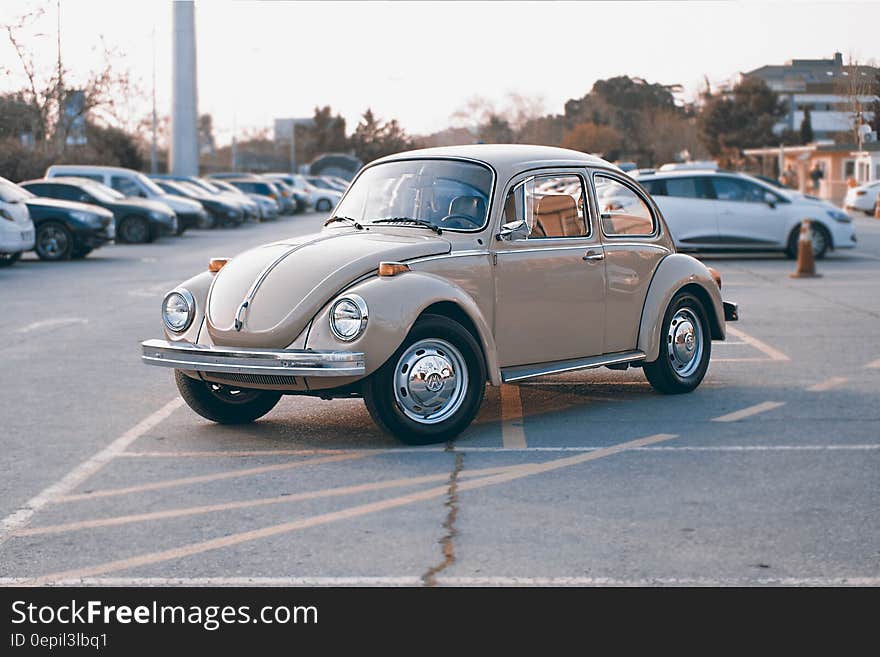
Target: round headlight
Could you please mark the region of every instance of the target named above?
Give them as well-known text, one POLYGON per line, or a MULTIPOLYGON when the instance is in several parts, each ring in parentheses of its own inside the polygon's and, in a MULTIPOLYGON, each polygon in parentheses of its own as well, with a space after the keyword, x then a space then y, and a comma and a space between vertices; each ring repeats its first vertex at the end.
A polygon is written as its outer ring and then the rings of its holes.
POLYGON ((333 333, 338 339, 345 341, 353 340, 362 334, 366 326, 368 319, 367 307, 365 301, 358 295, 348 295, 335 302, 331 308, 330 317, 330 326, 333 333))
POLYGON ((171 291, 164 299, 162 309, 162 315, 165 325, 172 331, 178 333, 185 331, 191 325, 195 311, 195 304, 194 299, 188 291, 185 290, 171 291))

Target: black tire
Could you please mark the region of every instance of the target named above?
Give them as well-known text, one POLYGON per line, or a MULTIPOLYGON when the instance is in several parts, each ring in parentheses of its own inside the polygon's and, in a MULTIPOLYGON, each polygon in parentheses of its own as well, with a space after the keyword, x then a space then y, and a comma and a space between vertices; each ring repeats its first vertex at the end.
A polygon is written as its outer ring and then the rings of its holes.
POLYGON ((22 252, 17 252, 15 253, 0 253, 0 268, 12 266, 14 264, 21 258, 22 252))
POLYGON ((333 208, 331 202, 327 199, 320 199, 317 203, 315 207, 316 211, 323 212, 329 211, 333 208))
POLYGON ((71 258, 76 260, 83 259, 89 255, 94 249, 90 247, 78 247, 73 250, 71 254, 71 258))
POLYGON ((643 369, 647 379, 655 390, 664 394, 679 394, 693 391, 701 382, 708 368, 711 354, 711 331, 706 310, 698 298, 689 292, 685 291, 676 294, 671 301, 664 315, 659 356, 654 362, 644 364, 643 369), (675 359, 673 346, 677 341, 680 349, 686 349, 687 339, 686 324, 682 324, 681 316, 693 326, 695 320, 699 325, 699 331, 694 330, 694 350, 702 349, 687 363, 687 367, 682 367, 683 361, 675 359), (679 335, 683 337, 681 343, 676 339, 679 335), (676 332, 676 325, 681 328, 676 332))
MULTIPOLYGON (((486 367, 481 347, 473 335, 460 324, 446 317, 437 315, 425 315, 419 318, 400 347, 381 368, 371 375, 364 383, 363 391, 365 404, 372 418, 380 428, 394 435, 405 443, 415 445, 429 444, 451 440, 469 426, 478 412, 482 403, 486 381, 486 367), (397 397, 395 378, 408 371, 406 363, 398 374, 400 360, 409 353, 411 346, 435 340, 452 346, 467 372, 467 381, 451 395, 459 402, 450 404, 449 415, 431 423, 415 420, 409 417, 397 397)), ((431 377, 425 377, 426 387, 432 390, 427 382, 431 377)), ((441 386, 446 386, 448 382, 441 382, 441 386)))
POLYGON ((70 258, 74 250, 74 239, 72 233, 63 223, 56 221, 47 221, 37 226, 34 250, 39 258, 44 261, 62 261, 70 258))
POLYGON ((203 417, 221 424, 242 424, 252 422, 270 412, 281 398, 281 393, 270 391, 237 388, 203 381, 191 378, 179 370, 175 370, 175 381, 182 397, 191 409, 203 417))
MULTIPOLYGON (((814 259, 822 259, 826 255, 831 243, 831 236, 825 227, 820 224, 812 222, 812 230, 818 233, 819 239, 814 238, 814 259), (817 242, 822 245, 818 248, 816 246, 817 242)), ((788 259, 797 259, 798 253, 798 242, 800 234, 800 226, 798 225, 790 233, 785 252, 788 259)))
POLYGON ((120 221, 117 232, 117 241, 129 244, 151 243, 155 238, 155 234, 148 220, 142 217, 130 215, 125 217, 120 221))
POLYGON ((210 212, 206 212, 204 216, 199 218, 196 228, 201 229, 208 230, 217 227, 218 223, 217 218, 216 220, 215 215, 210 212))
POLYGON ((175 236, 180 236, 184 234, 188 228, 189 227, 185 224, 179 221, 178 226, 175 232, 175 236))

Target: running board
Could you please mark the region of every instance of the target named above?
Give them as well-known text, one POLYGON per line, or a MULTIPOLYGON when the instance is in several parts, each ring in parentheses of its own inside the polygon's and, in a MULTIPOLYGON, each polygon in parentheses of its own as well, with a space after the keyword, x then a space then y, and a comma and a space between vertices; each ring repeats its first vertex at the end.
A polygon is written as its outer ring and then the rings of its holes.
POLYGON ((508 383, 539 376, 554 374, 613 365, 627 364, 644 360, 647 356, 644 352, 637 350, 583 358, 528 365, 524 365, 502 368, 501 373, 503 382, 508 383))

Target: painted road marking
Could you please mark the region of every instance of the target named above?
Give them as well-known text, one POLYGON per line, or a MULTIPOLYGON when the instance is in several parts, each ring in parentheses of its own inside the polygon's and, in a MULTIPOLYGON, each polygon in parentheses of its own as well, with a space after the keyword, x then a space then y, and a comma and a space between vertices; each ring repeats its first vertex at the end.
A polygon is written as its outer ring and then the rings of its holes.
POLYGON ((522 404, 519 386, 510 384, 502 384, 500 392, 501 399, 502 443, 505 448, 523 448, 527 446, 525 436, 522 404))
MULTIPOLYGON (((297 520, 190 544, 77 569, 53 573, 29 580, 28 584, 43 585, 60 580, 76 580, 187 557, 291 532, 344 520, 360 517, 374 513, 447 496, 449 487, 444 485, 396 497, 360 505, 297 520)), ((614 445, 591 452, 558 459, 548 462, 523 465, 512 471, 463 482, 458 485, 459 492, 505 483, 529 476, 568 467, 613 455, 633 448, 670 440, 678 436, 674 434, 658 434, 614 445)))
POLYGON ((6 541, 10 533, 27 525, 35 513, 47 505, 68 494, 97 472, 135 441, 167 418, 185 402, 180 398, 175 398, 124 433, 103 449, 73 469, 58 482, 49 486, 27 502, 20 508, 0 521, 0 544, 6 541))
POLYGON ((135 493, 203 483, 220 480, 254 475, 313 465, 330 463, 368 457, 366 452, 343 452, 333 456, 319 457, 297 461, 250 468, 226 471, 205 475, 201 475, 154 482, 128 487, 97 490, 85 493, 63 495, 56 498, 54 503, 62 503, 135 493))
MULTIPOLYGON (((246 500, 127 515, 26 528, 14 532, 17 537, 62 533, 86 529, 115 526, 141 522, 197 515, 221 511, 226 511, 347 495, 378 491, 398 487, 409 486, 449 480, 449 472, 438 474, 361 484, 259 499, 246 500)), ((515 469, 520 466, 513 465, 460 472, 460 478, 492 475, 515 469)))
POLYGON ((37 321, 19 328, 15 332, 19 334, 24 334, 36 330, 75 324, 87 324, 88 320, 84 318, 71 317, 69 318, 60 318, 37 321))
POLYGON ((865 367, 868 368, 876 369, 880 369, 880 359, 879 359, 867 364, 865 367))
POLYGON ((783 406, 786 402, 779 402, 767 401, 730 413, 711 419, 715 422, 732 422, 741 420, 748 417, 775 409, 783 406))
POLYGON ((818 392, 826 391, 844 384, 849 380, 845 377, 832 377, 824 381, 813 385, 807 388, 807 391, 818 392))
MULTIPOLYGON (((493 576, 471 577, 451 577, 437 576, 436 584, 450 586, 610 586, 618 587, 683 586, 717 587, 722 586, 795 586, 822 587, 845 586, 880 586, 880 577, 873 576, 803 577, 714 578, 708 577, 680 578, 658 577, 631 578, 570 576, 566 577, 493 576)), ((159 587, 164 586, 219 587, 289 587, 424 586, 422 576, 326 576, 256 577, 237 576, 233 577, 91 577, 57 580, 50 583, 56 586, 110 586, 159 587)), ((4 577, 0 581, 0 586, 6 587, 28 585, 33 579, 4 577)))
MULTIPOLYGON (((269 456, 301 456, 337 454, 348 450, 338 449, 280 449, 278 450, 240 450, 186 451, 127 451, 119 454, 118 457, 133 458, 185 458, 208 457, 246 457, 269 456)), ((374 451, 384 451, 384 449, 377 449, 374 451)))
POLYGON ((787 355, 739 329, 727 325, 727 332, 752 346, 763 353, 768 356, 770 360, 777 361, 790 361, 787 355))

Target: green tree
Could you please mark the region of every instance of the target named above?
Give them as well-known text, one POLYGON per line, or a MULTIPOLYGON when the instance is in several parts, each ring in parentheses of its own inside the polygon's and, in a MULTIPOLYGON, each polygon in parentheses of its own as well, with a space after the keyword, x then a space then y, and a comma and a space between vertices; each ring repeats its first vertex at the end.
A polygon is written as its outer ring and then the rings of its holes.
POLYGON ((745 148, 765 146, 779 141, 773 132, 773 126, 786 114, 785 103, 778 98, 777 94, 758 78, 746 78, 734 88, 731 94, 706 95, 705 105, 698 117, 698 125, 702 141, 711 155, 716 156, 728 155, 741 152, 745 148))
POLYGON ((368 108, 362 116, 349 141, 355 155, 362 161, 366 163, 381 157, 413 148, 414 143, 413 139, 407 135, 395 118, 385 123, 373 113, 372 109, 368 108))
POLYGON ((804 116, 800 128, 800 138, 801 144, 809 144, 814 140, 814 136, 811 119, 811 112, 809 107, 804 108, 804 116))

